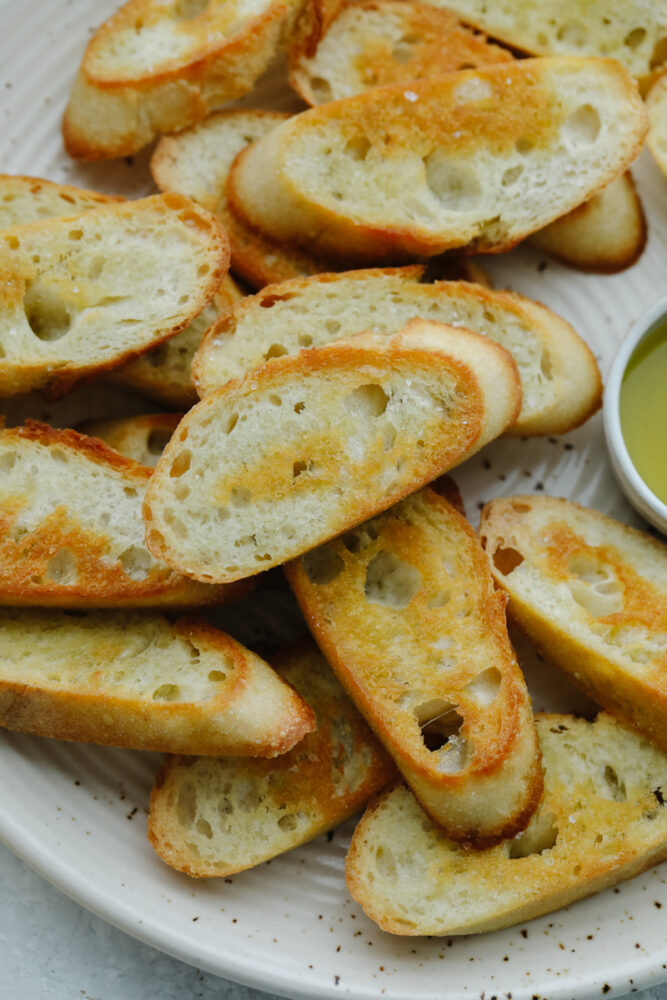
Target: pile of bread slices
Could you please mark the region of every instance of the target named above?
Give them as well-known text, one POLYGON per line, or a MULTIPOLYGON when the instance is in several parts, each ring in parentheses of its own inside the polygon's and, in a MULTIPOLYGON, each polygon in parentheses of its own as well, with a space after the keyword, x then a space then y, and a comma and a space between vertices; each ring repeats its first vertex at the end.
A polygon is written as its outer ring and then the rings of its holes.
MULTIPOLYGON (((129 155, 160 135, 151 164, 159 194, 134 203, 27 177, 0 177, 0 393, 7 399, 35 389, 53 398, 104 377, 156 400, 171 412, 60 430, 32 420, 0 433, 0 636, 0 723, 36 735, 167 752, 150 801, 149 837, 164 861, 194 876, 229 875, 297 845, 369 806, 352 839, 346 873, 351 893, 382 928, 400 934, 456 934, 507 926, 590 894, 667 857, 667 551, 662 543, 567 500, 533 495, 494 500, 483 509, 479 537, 466 520, 450 471, 501 435, 558 435, 579 426, 600 407, 601 379, 592 351, 566 321, 539 303, 493 287, 470 253, 500 253, 527 239, 575 267, 605 272, 628 267, 643 249, 646 223, 628 171, 650 127, 638 83, 648 89, 667 44, 667 24, 631 2, 596 23, 581 2, 576 25, 540 16, 545 4, 498 4, 494 23, 484 23, 487 4, 419 5, 403 0, 279 2, 258 10, 222 2, 130 0, 91 38, 64 117, 65 148, 82 160, 129 155), (190 610, 237 600, 281 565, 313 639, 267 662, 190 610), (593 721, 561 715, 533 716, 526 685, 507 634, 505 608, 547 659, 569 674, 604 709, 593 721), (247 93, 279 49, 288 50, 290 83, 311 108, 297 114, 214 108, 247 93), (254 293, 245 295, 228 274, 229 267, 254 293), (569 40, 582 55, 562 54, 569 40)), ((654 98, 650 129, 657 149, 665 117, 654 98)))

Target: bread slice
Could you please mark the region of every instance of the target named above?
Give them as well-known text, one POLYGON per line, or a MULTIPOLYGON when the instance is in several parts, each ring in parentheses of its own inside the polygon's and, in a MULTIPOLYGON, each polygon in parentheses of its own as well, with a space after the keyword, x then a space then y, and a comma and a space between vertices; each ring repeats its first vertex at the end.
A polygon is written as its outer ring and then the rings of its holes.
POLYGON ((649 92, 646 99, 649 119, 649 129, 647 137, 647 144, 656 162, 664 174, 667 175, 667 73, 664 73, 656 82, 649 92))
POLYGON ((637 78, 644 79, 665 59, 667 38, 667 15, 663 4, 646 3, 642 0, 515 0, 495 0, 492 4, 485 0, 427 0, 436 6, 449 8, 465 21, 508 45, 532 54, 545 56, 556 55, 608 56, 617 59, 637 78))
POLYGON ((228 266, 228 247, 224 233, 215 217, 181 195, 166 195, 101 207, 70 218, 53 218, 0 231, 0 266, 5 277, 0 305, 0 395, 6 396, 46 387, 55 395, 65 393, 78 381, 119 365, 180 331, 199 314, 216 291, 228 266))
POLYGON ((509 434, 557 434, 578 425, 600 407, 602 384, 593 354, 568 323, 546 308, 512 293, 492 291, 468 283, 440 281, 423 284, 424 267, 415 266, 398 269, 371 269, 337 275, 330 274, 273 285, 235 305, 207 332, 193 362, 193 377, 202 397, 229 379, 238 377, 272 359, 368 329, 391 334, 415 316, 471 328, 501 344, 512 354, 520 373, 522 388, 522 409, 509 434))
POLYGON ((125 201, 123 197, 103 194, 69 185, 62 185, 40 178, 21 175, 0 174, 0 229, 53 217, 77 215, 90 209, 125 201))
MULTIPOLYGON (((229 171, 236 156, 247 144, 260 138, 291 116, 285 113, 248 109, 232 109, 215 113, 197 125, 176 135, 162 137, 157 145, 151 161, 151 170, 156 184, 161 191, 183 193, 203 206, 214 211, 223 222, 230 241, 232 270, 253 288, 261 288, 268 284, 337 270, 341 263, 298 247, 273 241, 246 226, 232 210, 227 201, 226 188, 229 171)), ((439 276, 479 282, 490 287, 490 278, 477 262, 467 258, 441 258, 438 262, 439 276)))
POLYGON ((402 935, 454 935, 491 931, 525 922, 632 877, 667 857, 667 810, 663 793, 667 786, 667 758, 644 739, 602 712, 593 723, 567 715, 537 716, 545 778, 544 796, 530 825, 522 835, 481 851, 464 851, 430 822, 406 787, 399 786, 381 796, 369 808, 354 833, 346 863, 347 886, 354 897, 383 930, 402 935))
POLYGON ((392 756, 425 811, 456 840, 479 847, 518 833, 526 826, 539 798, 543 782, 529 696, 506 631, 504 595, 495 591, 485 556, 470 525, 442 496, 427 487, 353 530, 287 565, 286 574, 314 637, 355 703, 392 756))
MULTIPOLYGON (((485 36, 462 24, 451 10, 415 3, 410 0, 363 0, 342 6, 310 58, 298 47, 290 53, 290 83, 309 105, 318 105, 326 101, 354 96, 375 86, 399 83, 409 86, 411 80, 436 77, 445 72, 509 61, 514 57, 510 52, 488 42, 485 36)), ((646 240, 646 225, 643 211, 630 174, 618 178, 600 193, 533 235, 530 240, 537 248, 578 269, 600 273, 611 273, 630 267, 642 253, 646 240)))
POLYGON ((135 612, 90 612, 75 616, 63 611, 3 609, 0 618, 0 725, 13 730, 62 739, 176 753, 272 756, 286 752, 314 727, 313 713, 289 685, 280 679, 263 660, 224 633, 204 623, 182 620, 172 624, 160 615, 135 612))
POLYGON ((192 361, 204 334, 243 294, 229 274, 223 278, 218 290, 202 312, 178 334, 109 373, 108 379, 117 384, 136 391, 165 405, 186 410, 197 402, 198 396, 192 380, 191 371, 192 361))
POLYGON ((225 876, 247 869, 297 846, 342 823, 364 806, 370 797, 395 777, 395 767, 347 697, 313 643, 286 652, 273 664, 281 676, 292 685, 314 712, 318 726, 289 752, 271 761, 229 757, 168 757, 158 775, 151 795, 148 823, 148 838, 161 858, 171 866, 192 876, 225 876))
POLYGON ((306 111, 280 125, 238 155, 230 172, 227 192, 233 209, 249 224, 272 238, 296 242, 319 252, 376 263, 408 256, 431 256, 459 247, 472 251, 500 252, 577 206, 624 171, 640 151, 646 128, 646 112, 633 80, 617 61, 570 57, 520 61, 382 88, 306 111))
POLYGON ((479 535, 491 561, 493 576, 509 597, 509 613, 546 657, 566 673, 611 714, 647 734, 662 750, 667 751, 667 547, 658 540, 569 501, 542 496, 522 496, 492 501, 482 512, 479 535))
POLYGON ((222 0, 165 4, 157 0, 130 0, 96 31, 87 46, 63 119, 63 134, 66 151, 73 157, 90 160, 129 155, 146 145, 157 135, 177 131, 204 118, 213 108, 248 92, 270 63, 297 10, 296 0, 266 0, 253 4, 246 2, 231 5, 222 0))
POLYGON ((509 51, 489 42, 484 35, 462 24, 451 11, 408 0, 362 0, 343 5, 320 40, 314 54, 308 57, 301 44, 290 48, 289 83, 311 107, 361 93, 373 87, 439 76, 452 71, 511 61, 514 57, 509 51))
POLYGON ((572 211, 531 236, 530 244, 567 265, 583 271, 598 273, 616 273, 633 265, 644 250, 647 238, 647 225, 641 201, 638 195, 630 172, 626 172, 589 200, 572 211))
POLYGON ((143 466, 154 467, 182 417, 181 413, 139 415, 121 418, 87 421, 81 424, 78 429, 82 434, 97 438, 106 443, 109 447, 143 466))
POLYGON ((231 582, 285 562, 384 509, 477 451, 515 419, 520 405, 520 386, 516 368, 507 351, 487 338, 451 327, 416 320, 390 338, 371 332, 280 359, 214 391, 187 414, 158 463, 145 496, 146 543, 157 558, 204 582, 231 582))
POLYGON ((0 536, 0 604, 73 607, 182 606, 214 604, 240 596, 244 588, 205 586, 182 576, 153 558, 144 545, 141 506, 151 470, 125 457, 94 438, 88 438, 72 430, 59 430, 31 421, 25 425, 0 432, 0 494, 2 498, 2 528, 0 536))

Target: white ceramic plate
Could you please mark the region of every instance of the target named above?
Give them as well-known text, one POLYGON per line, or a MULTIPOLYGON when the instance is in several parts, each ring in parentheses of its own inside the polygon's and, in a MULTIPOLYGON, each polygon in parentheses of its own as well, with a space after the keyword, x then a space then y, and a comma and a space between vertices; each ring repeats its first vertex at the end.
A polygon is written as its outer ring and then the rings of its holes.
MULTIPOLYGON (((186 961, 245 984, 293 997, 404 1000, 449 1000, 471 996, 577 998, 621 994, 667 978, 665 866, 620 887, 529 924, 496 934, 456 939, 398 939, 380 932, 347 896, 341 873, 351 825, 255 870, 224 880, 192 881, 168 869, 155 857, 145 837, 145 814, 158 756, 68 744, 5 733, 0 738, 0 836, 24 859, 75 899, 131 934, 186 961)), ((67 160, 61 148, 59 124, 69 88, 90 30, 110 13, 112 3, 105 0, 34 0, 29 4, 0 4, 0 91, 3 95, 0 137, 0 171, 37 175, 137 197, 150 190, 146 153, 127 161, 78 167, 67 160)), ((650 244, 638 265, 623 275, 605 278, 577 275, 525 250, 490 264, 497 282, 542 300, 569 319, 592 346, 605 375, 617 343, 637 315, 663 294, 667 262, 667 182, 645 154, 635 172, 650 224, 650 244)), ((612 480, 604 450, 600 418, 559 439, 497 442, 457 474, 470 513, 493 495, 539 491, 570 497, 626 520, 634 518, 612 480)), ((266 593, 230 616, 243 633, 280 631, 289 617, 286 593, 266 593)), ((543 670, 531 669, 529 680, 536 708, 577 708, 577 697, 562 680, 543 670)), ((60 420, 120 410, 125 404, 117 395, 97 389, 80 391, 55 411, 60 420)), ((285 102, 284 92, 275 79, 264 86, 259 104, 285 102)), ((38 417, 47 414, 43 403, 32 401, 22 409, 38 417)))

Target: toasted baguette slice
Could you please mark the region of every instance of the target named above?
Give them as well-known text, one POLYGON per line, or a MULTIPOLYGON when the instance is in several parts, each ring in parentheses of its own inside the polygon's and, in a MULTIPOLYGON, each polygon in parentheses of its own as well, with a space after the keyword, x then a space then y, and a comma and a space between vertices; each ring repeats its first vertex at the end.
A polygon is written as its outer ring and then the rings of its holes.
POLYGON ((330 274, 273 285, 235 305, 207 332, 193 362, 193 377, 201 396, 279 355, 290 354, 368 329, 391 334, 415 316, 468 327, 503 345, 512 355, 518 367, 522 386, 522 408, 509 434, 557 434, 578 425, 600 407, 602 387, 600 375, 593 355, 569 324, 546 308, 512 293, 491 291, 468 283, 441 282, 423 284, 424 267, 415 266, 398 269, 372 269, 336 275, 330 274))
POLYGON ((157 557, 204 582, 231 582, 287 561, 385 508, 474 453, 515 419, 520 405, 520 382, 509 353, 485 337, 437 324, 414 320, 390 339, 370 332, 276 361, 211 393, 187 414, 158 463, 147 492, 144 507, 147 545, 157 557))
POLYGON ((216 291, 228 267, 228 244, 218 219, 181 195, 165 195, 98 208, 71 218, 55 218, 0 231, 0 264, 4 277, 0 316, 0 395, 11 395, 47 386, 54 395, 66 392, 78 381, 119 365, 180 331, 199 314, 216 291))
POLYGON ((88 210, 106 205, 125 201, 122 197, 102 194, 68 185, 62 185, 40 178, 21 175, 12 175, 0 174, 0 229, 53 217, 77 215, 88 210))
POLYGON ((354 898, 383 930, 402 935, 451 935, 484 932, 511 926, 557 909, 634 876, 667 857, 667 811, 662 794, 667 785, 667 758, 641 737, 601 712, 594 722, 555 713, 537 717, 545 779, 544 794, 536 814, 524 834, 486 850, 464 852, 431 823, 407 788, 399 785, 372 803, 355 831, 346 862, 347 885, 354 898))
POLYGON ((485 252, 501 252, 575 207, 623 172, 640 151, 647 125, 645 109, 633 80, 617 61, 574 57, 518 61, 385 88, 308 110, 282 124, 239 154, 230 172, 227 194, 233 209, 249 224, 275 239, 294 241, 322 253, 377 263, 403 256, 431 256, 456 247, 485 252))
MULTIPOLYGON (((205 330, 241 293, 229 275, 225 275, 217 293, 199 316, 179 334, 114 372, 111 379, 159 400, 167 405, 188 408, 196 402, 197 396, 189 376, 191 360, 205 330)), ((44 219, 75 214, 109 203, 123 201, 120 197, 103 195, 70 186, 60 185, 41 179, 22 176, 0 175, 0 229, 44 219)))
POLYGON ((664 174, 667 176, 667 72, 657 80, 647 96, 647 106, 649 118, 649 129, 647 137, 647 144, 656 162, 664 174))
POLYGON ((77 428, 83 434, 100 439, 106 443, 109 447, 143 466, 154 467, 182 417, 182 414, 164 414, 138 415, 124 418, 85 421, 77 428))
POLYGON ((26 426, 0 432, 0 494, 2 498, 2 528, 0 536, 0 604, 73 607, 186 606, 213 604, 238 597, 244 591, 238 587, 208 587, 184 577, 154 559, 144 546, 141 506, 151 470, 124 457, 98 440, 30 421, 26 426))
POLYGON ((408 0, 362 0, 343 6, 320 39, 315 54, 309 57, 301 44, 291 48, 289 82, 304 100, 312 106, 362 93, 373 87, 439 76, 452 71, 511 61, 514 57, 507 50, 488 42, 485 36, 463 25, 451 11, 408 0))
POLYGON ((158 775, 151 796, 147 836, 165 863, 192 876, 226 876, 258 864, 314 838, 352 816, 396 774, 393 764, 346 696, 317 648, 310 644, 284 653, 274 667, 295 688, 315 714, 317 728, 291 751, 270 762, 229 757, 168 757, 158 775))
POLYGON ((573 678, 595 700, 608 711, 646 734, 667 752, 667 546, 649 536, 571 502, 543 496, 522 496, 492 501, 482 512, 480 536, 491 561, 493 576, 509 597, 509 613, 547 658, 573 678))
POLYGON ((642 205, 630 173, 626 172, 588 201, 530 237, 532 245, 567 265, 583 271, 598 273, 615 273, 633 265, 644 250, 647 238, 647 225, 642 205))
POLYGON ((188 409, 197 402, 198 396, 192 380, 191 371, 192 360, 205 332, 233 304, 244 296, 230 275, 225 275, 218 290, 206 307, 184 330, 126 364, 113 370, 108 377, 113 382, 141 393, 168 406, 188 409))
POLYGON ((130 0, 96 31, 88 45, 68 103, 63 122, 63 137, 68 154, 88 161, 131 154, 150 142, 156 135, 177 131, 204 118, 214 107, 247 93, 270 63, 298 7, 294 0, 280 0, 232 5, 224 0, 211 0, 203 4, 165 4, 157 0, 130 0))
POLYGON ((313 634, 344 686, 391 755, 425 811, 455 839, 479 847, 516 834, 526 826, 541 794, 542 780, 536 734, 527 689, 506 632, 504 595, 495 591, 485 556, 469 523, 442 497, 428 487, 354 530, 290 563, 285 571, 313 634))
POLYGON ((649 76, 657 63, 664 61, 667 36, 667 14, 662 3, 646 3, 642 0, 495 0, 492 4, 484 0, 427 0, 436 6, 449 8, 464 20, 507 44, 534 55, 575 55, 610 56, 624 64, 635 77, 642 79, 649 76))
POLYGON ((54 738, 176 753, 269 756, 284 753, 313 728, 314 714, 289 685, 283 682, 262 659, 222 632, 204 623, 182 620, 172 624, 160 615, 134 612, 91 612, 73 618, 68 612, 4 609, 0 615, 0 724, 6 728, 54 738))

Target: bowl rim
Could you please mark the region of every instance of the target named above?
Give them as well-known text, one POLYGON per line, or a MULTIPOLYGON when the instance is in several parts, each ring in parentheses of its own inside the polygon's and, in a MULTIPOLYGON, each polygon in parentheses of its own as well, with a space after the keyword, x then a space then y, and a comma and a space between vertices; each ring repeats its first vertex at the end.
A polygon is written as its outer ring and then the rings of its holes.
POLYGON ((636 348, 654 328, 660 319, 667 318, 667 296, 664 296, 643 313, 632 325, 620 344, 613 359, 605 385, 603 403, 603 423, 607 445, 613 468, 627 497, 643 516, 662 531, 667 533, 667 504, 660 500, 647 485, 636 469, 625 443, 620 420, 620 388, 629 361, 636 348))

